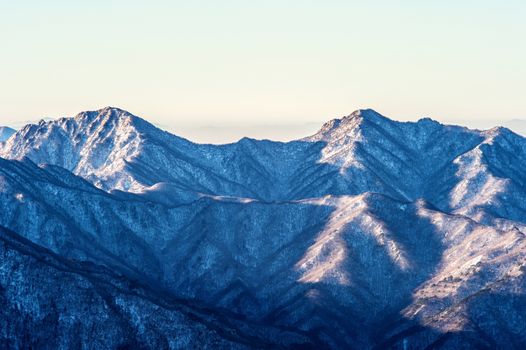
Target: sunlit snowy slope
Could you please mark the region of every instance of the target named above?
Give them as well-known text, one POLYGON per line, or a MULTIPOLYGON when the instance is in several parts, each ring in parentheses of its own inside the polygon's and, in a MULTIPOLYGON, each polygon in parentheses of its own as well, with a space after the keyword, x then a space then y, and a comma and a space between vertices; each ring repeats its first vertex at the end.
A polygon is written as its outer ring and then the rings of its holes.
POLYGON ((288 143, 244 138, 235 143, 223 145, 197 144, 163 131, 125 111, 110 107, 76 116, 23 127, 0 146, 0 236, 3 260, 0 264, 0 344, 15 348, 26 343, 38 347, 47 336, 56 339, 53 348, 83 346, 96 348, 88 329, 95 329, 102 347, 186 348, 190 346, 216 348, 389 348, 412 349, 437 348, 525 348, 526 340, 526 139, 504 128, 477 131, 424 119, 414 123, 393 121, 371 110, 360 110, 342 118, 329 121, 314 135, 288 143), (111 326, 112 332, 104 333, 102 323, 111 326))

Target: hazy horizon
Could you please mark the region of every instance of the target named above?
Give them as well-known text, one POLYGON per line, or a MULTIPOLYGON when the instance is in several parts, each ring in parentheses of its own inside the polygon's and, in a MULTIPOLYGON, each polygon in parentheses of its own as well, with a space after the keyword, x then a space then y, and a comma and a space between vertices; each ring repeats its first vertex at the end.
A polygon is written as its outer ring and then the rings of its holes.
MULTIPOLYGON (((160 118, 137 114, 121 106, 114 106, 125 110, 146 120, 159 128, 198 143, 204 143, 221 144, 235 142, 244 137, 259 139, 266 139, 278 141, 289 141, 305 137, 313 134, 319 130, 323 124, 334 118, 340 118, 352 112, 322 119, 299 122, 294 123, 287 120, 266 122, 259 120, 248 122, 240 121, 236 122, 222 121, 200 121, 194 122, 186 120, 179 121, 178 124, 164 124, 160 118)), ((432 118, 444 124, 457 125, 483 130, 498 126, 504 126, 526 137, 526 119, 515 118, 499 122, 498 119, 480 120, 469 120, 460 118, 456 120, 445 120, 438 118, 432 118)), ((0 125, 18 129, 27 124, 35 124, 42 120, 48 121, 65 117, 72 117, 83 111, 79 111, 69 115, 36 117, 32 119, 20 121, 2 121, 0 125)), ((417 118, 395 118, 377 110, 381 114, 393 120, 406 121, 416 121, 427 116, 423 115, 417 118)), ((101 108, 92 108, 86 110, 96 110, 101 108)))
MULTIPOLYGON (((523 105, 523 83, 526 79, 526 47, 520 44, 526 33, 526 4, 520 1, 434 2, 400 1, 357 2, 269 1, 257 4, 238 1, 213 2, 96 0, 84 3, 55 0, 42 2, 1 2, 0 31, 2 50, 0 57, 0 124, 17 123, 47 116, 70 116, 82 111, 109 105, 119 106, 175 131, 202 124, 198 137, 212 142, 237 136, 216 130, 206 134, 206 128, 231 125, 259 135, 263 125, 292 125, 319 124, 361 108, 372 108, 396 120, 415 120, 425 115, 445 123, 491 123, 526 118, 523 105)), ((282 134, 273 129, 277 137, 295 137, 298 131, 282 134)))

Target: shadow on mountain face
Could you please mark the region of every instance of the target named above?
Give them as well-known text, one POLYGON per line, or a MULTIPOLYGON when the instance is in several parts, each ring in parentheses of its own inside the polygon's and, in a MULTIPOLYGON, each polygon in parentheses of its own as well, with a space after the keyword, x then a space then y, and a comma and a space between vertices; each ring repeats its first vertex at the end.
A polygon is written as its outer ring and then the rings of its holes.
POLYGON ((369 348, 377 344, 393 322, 400 322, 402 310, 412 303, 412 292, 433 273, 440 261, 443 248, 435 226, 419 214, 416 204, 398 202, 380 195, 371 194, 365 197, 365 211, 345 222, 342 227, 335 227, 332 223, 335 217, 346 213, 337 207, 331 214, 324 227, 316 233, 312 246, 306 249, 307 253, 314 247, 320 247, 319 263, 309 271, 297 274, 295 284, 288 289, 292 292, 283 295, 279 306, 264 319, 274 325, 289 325, 307 330, 328 348, 369 348), (337 252, 345 251, 344 257, 339 257, 337 252), (310 281, 317 278, 317 282, 310 281))
MULTIPOLYGON (((356 286, 357 290, 364 284, 370 288, 371 292, 381 296, 376 303, 363 309, 363 315, 375 315, 365 324, 369 331, 367 348, 376 345, 384 336, 394 324, 398 323, 402 317, 402 311, 413 302, 413 291, 435 273, 441 261, 444 248, 441 242, 441 233, 429 219, 419 214, 419 204, 393 202, 391 207, 385 204, 390 202, 385 199, 379 200, 378 195, 368 196, 369 209, 373 215, 383 223, 383 235, 386 242, 380 258, 374 258, 370 268, 362 273, 366 276, 356 286), (376 273, 378 268, 384 274, 379 279, 377 285, 369 286, 366 277, 376 273), (396 250, 388 248, 396 246, 396 250)), ((350 269, 356 269, 351 264, 350 269)))
MULTIPOLYGON (((389 185, 388 172, 374 171, 353 166, 343 169, 336 163, 319 163, 326 142, 306 142, 278 143, 268 149, 268 142, 247 139, 236 144, 215 147, 200 145, 192 157, 185 153, 188 149, 175 149, 176 141, 165 155, 154 158, 152 163, 139 162, 127 165, 146 181, 172 179, 175 183, 173 196, 177 197, 180 188, 186 191, 198 189, 209 197, 196 200, 192 197, 157 200, 155 191, 147 195, 102 194, 63 186, 57 178, 43 186, 30 186, 35 180, 35 173, 9 173, 16 192, 24 195, 26 202, 12 203, 7 196, 4 204, 13 208, 2 213, 0 223, 59 253, 82 252, 77 258, 106 264, 130 277, 124 267, 134 272, 133 277, 146 284, 165 287, 170 290, 169 297, 178 297, 236 319, 266 324, 307 334, 316 348, 366 348, 380 344, 399 346, 404 339, 394 334, 402 323, 414 325, 400 314, 411 303, 413 291, 433 273, 439 264, 443 251, 437 228, 426 218, 419 215, 417 205, 400 201, 405 197, 389 185), (60 237, 62 247, 55 246, 48 238, 65 231, 64 227, 75 227, 74 235, 60 237), (231 150, 232 154, 217 161, 204 155, 217 156, 220 150, 231 150), (356 208, 343 197, 377 191, 352 200, 358 203, 356 208), (165 163, 174 167, 172 175, 162 171, 156 165, 165 163), (250 197, 247 202, 226 196, 250 197), (291 162, 270 162, 277 157, 291 162), (153 266, 145 270, 145 261, 153 266), (156 275, 152 283, 151 269, 156 275), (302 156, 293 159, 298 151, 302 156)), ((450 335, 418 326, 423 337, 432 336, 447 340, 450 335)), ((451 165, 449 173, 456 173, 458 165, 451 165)), ((441 188, 450 189, 453 184, 446 181, 441 188)))
POLYGON ((260 140, 242 139, 238 143, 218 146, 190 144, 186 145, 183 153, 171 139, 167 139, 161 144, 157 141, 144 147, 141 157, 127 164, 127 170, 134 174, 139 181, 152 187, 159 183, 168 182, 179 188, 181 192, 194 191, 211 196, 242 197, 255 199, 264 202, 276 202, 317 198, 329 195, 357 195, 368 191, 383 193, 395 198, 406 199, 389 184, 389 174, 385 172, 376 173, 355 165, 344 166, 340 164, 333 164, 329 161, 323 161, 323 152, 327 145, 326 141, 294 141, 285 143, 260 140), (155 158, 155 162, 147 162, 155 158))
POLYGON ((9 271, 0 275, 0 321, 0 348, 5 349, 33 348, 53 349, 60 348, 157 349, 188 348, 189 344, 198 348, 227 348, 231 349, 264 348, 316 348, 302 332, 248 321, 227 315, 214 309, 203 308, 191 301, 176 298, 140 281, 128 278, 113 270, 97 264, 66 259, 0 226, 0 254, 5 258, 0 261, 0 271, 9 271))
MULTIPOLYGON (((434 227, 418 216, 414 205, 375 195, 354 199, 363 209, 354 208, 338 197, 296 201, 242 202, 226 198, 203 198, 187 204, 171 206, 145 201, 138 194, 134 200, 123 201, 119 195, 102 194, 98 191, 77 190, 66 186, 52 175, 45 186, 33 186, 29 167, 8 174, 17 193, 27 194, 25 202, 17 203, 17 210, 10 218, 4 210, 2 225, 16 225, 17 231, 36 243, 45 245, 54 242, 46 238, 56 234, 57 226, 72 227, 86 238, 79 240, 79 234, 61 237, 61 246, 47 246, 60 254, 63 247, 74 247, 76 251, 90 252, 77 257, 87 261, 97 256, 96 263, 104 263, 120 272, 148 284, 157 283, 169 289, 171 295, 210 307, 230 316, 306 332, 318 347, 344 348, 369 346, 375 342, 375 329, 397 318, 401 310, 410 303, 412 290, 432 272, 442 249, 434 239, 434 227), (153 281, 150 275, 140 276, 142 260, 132 253, 146 250, 159 265, 159 280, 153 281), (39 221, 19 220, 25 206, 38 209, 34 214, 56 224, 37 227, 39 221), (298 264, 314 246, 313 266, 300 271, 298 264), (335 265, 331 253, 343 253, 335 265), (137 272, 132 275, 118 266, 126 266, 137 272), (77 246, 89 241, 96 242, 82 247, 77 246), (127 249, 122 252, 124 242, 127 249)), ((296 172, 303 175, 310 171, 323 173, 325 181, 313 183, 302 182, 297 193, 321 195, 357 193, 375 181, 368 179, 355 183, 335 165, 326 163, 296 172)), ((315 147, 318 159, 324 143, 309 144, 315 147)))
MULTIPOLYGON (((525 333, 526 327, 526 296, 512 292, 507 288, 501 291, 486 289, 470 296, 452 307, 445 310, 436 316, 422 324, 414 320, 401 321, 397 327, 397 331, 392 333, 377 346, 378 349, 486 349, 524 349, 526 345, 526 337, 525 333), (455 321, 458 325, 459 319, 462 323, 455 329, 455 321)), ((521 288, 526 287, 524 275, 520 277, 521 288)))
MULTIPOLYGON (((401 314, 399 318, 379 329, 376 338, 375 349, 524 349, 526 345, 526 298, 523 293, 526 286, 526 263, 522 262, 495 280, 491 280, 474 288, 464 296, 447 295, 429 303, 440 305, 438 310, 431 313, 424 313, 424 317, 417 317, 418 307, 422 300, 415 299, 416 305, 412 310, 416 312, 410 317, 401 314)), ((481 277, 487 274, 492 274, 492 266, 487 266, 488 271, 483 269, 476 273, 481 277)), ((475 286, 478 278, 473 276, 475 286)))

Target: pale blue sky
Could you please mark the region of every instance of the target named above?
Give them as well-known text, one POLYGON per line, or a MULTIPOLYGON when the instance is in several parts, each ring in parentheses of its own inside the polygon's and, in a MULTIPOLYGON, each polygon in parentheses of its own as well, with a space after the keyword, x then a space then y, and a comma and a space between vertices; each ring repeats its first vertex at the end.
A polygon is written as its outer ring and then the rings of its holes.
POLYGON ((221 141, 244 134, 278 138, 297 137, 298 127, 313 131, 326 120, 347 114, 358 108, 372 108, 390 117, 406 120, 427 116, 446 122, 496 122, 526 117, 526 2, 517 0, 495 1, 444 0, 440 1, 197 1, 127 1, 109 0, 73 1, 69 0, 11 1, 0 0, 0 122, 14 124, 43 117, 59 117, 110 105, 121 107, 190 138, 193 130, 201 128, 200 140, 221 141), (223 127, 215 132, 210 128, 218 125, 223 127))

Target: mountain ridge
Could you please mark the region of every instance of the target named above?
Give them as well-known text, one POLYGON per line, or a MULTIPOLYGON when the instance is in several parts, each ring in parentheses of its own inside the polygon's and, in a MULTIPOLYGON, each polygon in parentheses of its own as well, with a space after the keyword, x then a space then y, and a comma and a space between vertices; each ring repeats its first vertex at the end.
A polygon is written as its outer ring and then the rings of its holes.
MULTIPOLYGON (((356 152, 362 152, 359 148, 363 143, 361 139, 365 132, 369 142, 383 141, 388 142, 399 135, 391 135, 402 127, 402 132, 418 141, 420 126, 425 123, 429 127, 429 122, 422 121, 415 123, 393 122, 371 110, 358 111, 337 121, 339 127, 335 129, 329 126, 334 120, 325 125, 314 135, 297 141, 285 142, 276 142, 244 138, 237 142, 220 146, 196 144, 165 132, 123 110, 108 107, 98 111, 81 113, 75 118, 79 120, 90 118, 108 117, 131 119, 139 122, 146 131, 122 126, 120 143, 125 143, 124 147, 118 143, 105 148, 99 145, 108 137, 99 137, 91 131, 95 142, 87 144, 95 150, 76 149, 75 145, 67 144, 62 148, 86 155, 79 160, 54 154, 55 150, 41 151, 43 160, 34 150, 37 146, 23 140, 29 137, 18 134, 18 139, 6 144, 0 154, 9 158, 18 158, 26 156, 38 163, 42 161, 63 166, 77 174, 87 176, 100 187, 109 190, 114 189, 138 192, 170 177, 170 173, 174 168, 179 170, 178 178, 188 171, 199 172, 201 177, 211 172, 216 182, 220 181, 230 188, 221 193, 212 185, 200 183, 200 179, 194 179, 193 188, 201 186, 205 194, 223 195, 262 198, 269 195, 246 193, 246 187, 250 188, 250 183, 246 183, 235 174, 225 174, 224 164, 229 161, 230 154, 246 154, 248 160, 262 159, 252 164, 251 169, 252 174, 247 179, 254 181, 267 181, 268 175, 279 163, 274 162, 271 167, 266 166, 269 161, 268 157, 263 159, 259 148, 274 145, 272 152, 283 153, 284 159, 297 154, 300 157, 316 157, 317 147, 323 147, 321 162, 339 165, 348 168, 353 165, 363 167, 356 152), (138 152, 146 152, 150 150, 147 161, 129 165, 129 161, 133 161, 138 152), (159 178, 139 179, 144 171, 160 171, 165 173, 159 178), (158 164, 167 164, 165 168, 152 169, 151 161, 156 158, 158 164), (134 174, 130 174, 127 168, 134 165, 138 168, 134 174), (118 179, 114 176, 115 171, 128 175, 118 179), (229 186, 224 176, 234 180, 229 186), (324 135, 330 135, 330 140, 323 141, 324 135), (327 145, 315 143, 319 140, 327 145), (140 147, 148 147, 146 151, 140 147), (338 153, 331 151, 333 147, 338 153), (104 161, 109 163, 100 165, 104 161), (98 155, 97 149, 101 149, 98 155)), ((432 123, 433 128, 444 128, 476 137, 479 142, 472 142, 466 151, 474 147, 485 138, 484 133, 463 128, 432 123)), ((61 119, 60 122, 43 123, 43 130, 31 130, 26 132, 39 138, 46 134, 47 128, 56 124, 65 123, 71 119, 61 119)), ((404 150, 404 145, 396 144, 396 148, 400 148, 403 153, 394 155, 394 160, 408 162, 407 157, 415 157, 415 152, 404 150)), ((298 171, 306 167, 300 163, 289 163, 280 169, 281 174, 287 170, 298 171)), ((270 197, 282 197, 286 194, 274 194, 270 197)), ((271 180, 279 183, 281 175, 271 180)), ((387 157, 390 156, 384 152, 378 156, 387 157)), ((380 143, 376 144, 381 147, 386 147, 380 143)), ((237 169, 230 169, 231 173, 237 169)), ((78 137, 73 135, 68 138, 78 137)))
MULTIPOLYGON (((519 330, 526 335, 526 321, 514 304, 526 306, 522 297, 526 292, 526 170, 526 139, 503 128, 479 131, 423 119, 414 123, 393 121, 369 109, 327 122, 318 133, 300 140, 281 142, 245 138, 236 143, 221 145, 196 144, 163 131, 121 109, 109 108, 25 127, 0 147, 0 225, 66 259, 94 263, 145 285, 166 290, 170 296, 227 314, 233 313, 245 319, 251 335, 259 332, 251 323, 268 326, 269 335, 262 338, 268 346, 293 347, 292 342, 284 345, 271 330, 291 330, 302 344, 316 344, 317 348, 436 347, 451 349, 461 347, 504 346, 510 339, 490 332, 488 326, 495 323, 502 334, 519 330), (506 314, 492 312, 491 301, 502 300, 506 314), (515 323, 507 324, 498 321, 502 316, 515 323)), ((526 344, 526 339, 520 338, 516 347, 526 344)), ((193 324, 177 321, 192 330, 193 324)), ((142 307, 127 305, 124 310, 142 307)))

